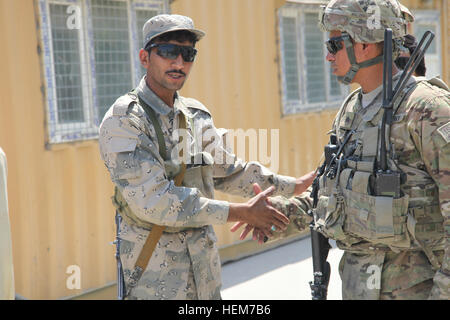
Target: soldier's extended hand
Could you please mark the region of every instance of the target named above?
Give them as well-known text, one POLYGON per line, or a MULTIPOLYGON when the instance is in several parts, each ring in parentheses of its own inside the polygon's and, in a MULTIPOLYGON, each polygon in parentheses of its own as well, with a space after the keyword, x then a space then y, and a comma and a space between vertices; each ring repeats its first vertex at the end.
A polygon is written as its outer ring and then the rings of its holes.
MULTIPOLYGON (((241 233, 240 236, 240 240, 243 240, 247 236, 249 232, 253 230, 253 240, 257 240, 260 244, 262 244, 266 235, 261 229, 257 228, 256 229, 254 225, 247 224, 244 229, 241 233)), ((230 231, 233 232, 237 231, 241 226, 245 224, 245 222, 239 221, 231 227, 230 231)), ((256 183, 253 186, 254 193, 257 195, 261 193, 262 191, 261 187, 256 183)), ((267 197, 267 201, 270 206, 270 201, 267 197)), ((271 237, 273 233, 271 233, 269 237, 271 237)))
POLYGON ((296 180, 296 185, 294 191, 294 195, 299 195, 306 191, 308 187, 312 184, 317 174, 317 172, 316 171, 312 171, 307 174, 301 177, 296 180))
POLYGON ((272 235, 271 231, 273 227, 277 230, 285 231, 290 221, 286 216, 270 205, 268 197, 273 194, 275 187, 272 186, 261 192, 244 204, 238 204, 232 203, 230 206, 228 221, 239 221, 250 225, 262 231, 265 235, 269 237, 272 235))

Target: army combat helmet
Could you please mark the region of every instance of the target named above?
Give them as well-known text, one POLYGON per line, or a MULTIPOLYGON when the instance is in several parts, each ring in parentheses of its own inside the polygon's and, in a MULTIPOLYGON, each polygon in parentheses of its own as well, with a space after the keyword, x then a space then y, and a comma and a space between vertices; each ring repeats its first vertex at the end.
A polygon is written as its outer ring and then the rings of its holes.
POLYGON ((409 10, 396 0, 331 0, 327 6, 323 6, 319 13, 319 28, 323 31, 331 31, 336 30, 342 32, 342 36, 351 66, 345 77, 338 77, 339 81, 345 84, 350 84, 359 69, 371 66, 380 63, 383 59, 383 55, 374 58, 360 63, 356 62, 353 45, 351 39, 359 43, 378 43, 384 41, 384 32, 386 28, 392 28, 393 37, 393 56, 397 56, 402 46, 403 36, 407 35, 407 24, 415 20, 409 10))

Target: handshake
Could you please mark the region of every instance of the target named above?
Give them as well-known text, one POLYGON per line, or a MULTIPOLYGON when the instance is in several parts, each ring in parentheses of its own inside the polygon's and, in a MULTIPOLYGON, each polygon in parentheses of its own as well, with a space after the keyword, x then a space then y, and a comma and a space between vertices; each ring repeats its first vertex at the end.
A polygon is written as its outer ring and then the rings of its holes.
MULTIPOLYGON (((265 237, 269 238, 273 236, 273 232, 278 231, 285 231, 290 221, 289 218, 272 206, 269 197, 275 192, 275 187, 272 186, 263 191, 256 182, 252 187, 256 195, 245 203, 230 203, 228 221, 233 222, 237 221, 230 230, 233 232, 237 231, 242 225, 247 224, 240 236, 241 241, 247 236, 249 232, 253 230, 253 239, 258 241, 259 243, 263 243, 265 237)), ((313 171, 297 179, 294 195, 299 195, 304 192, 312 183, 316 175, 316 171, 313 171)))

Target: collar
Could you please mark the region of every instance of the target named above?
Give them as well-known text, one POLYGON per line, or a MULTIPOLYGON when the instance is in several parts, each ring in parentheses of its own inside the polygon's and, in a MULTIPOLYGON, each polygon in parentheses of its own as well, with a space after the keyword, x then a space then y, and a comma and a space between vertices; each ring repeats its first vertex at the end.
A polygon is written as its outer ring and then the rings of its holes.
MULTIPOLYGON (((370 92, 365 94, 361 92, 361 102, 363 109, 367 109, 367 111, 363 117, 364 121, 372 121, 377 113, 379 112, 382 107, 382 98, 380 102, 381 92, 382 94, 383 85, 381 85, 370 92), (379 101, 374 108, 369 109, 369 107, 378 101, 379 101)), ((399 71, 398 73, 393 76, 393 90, 401 76, 402 72, 403 71, 399 71)))
POLYGON ((370 105, 377 97, 378 95, 382 90, 382 86, 380 86, 368 93, 363 93, 361 90, 361 104, 363 109, 370 105))
POLYGON ((179 106, 179 97, 177 91, 175 94, 174 108, 169 107, 165 102, 161 99, 147 86, 146 79, 146 75, 144 75, 136 89, 136 91, 140 98, 148 105, 158 114, 167 115, 173 111, 177 114, 177 106, 179 106))

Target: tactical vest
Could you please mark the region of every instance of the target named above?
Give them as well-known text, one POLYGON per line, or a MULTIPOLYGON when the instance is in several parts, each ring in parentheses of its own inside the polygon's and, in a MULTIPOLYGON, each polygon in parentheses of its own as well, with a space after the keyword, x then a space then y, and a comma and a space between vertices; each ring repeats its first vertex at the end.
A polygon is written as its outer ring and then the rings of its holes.
MULTIPOLYGON (((349 95, 338 113, 333 127, 340 144, 347 135, 351 135, 343 150, 343 157, 335 176, 322 175, 319 181, 318 202, 314 210, 315 228, 330 238, 335 239, 340 248, 347 251, 368 253, 374 250, 392 250, 396 252, 403 250, 423 250, 435 269, 439 268, 439 262, 432 251, 444 249, 444 239, 443 218, 439 206, 438 189, 430 175, 425 171, 405 165, 397 165, 391 148, 388 159, 388 167, 393 171, 404 172, 400 195, 396 197, 384 196, 374 196, 372 181, 378 154, 379 125, 382 113, 372 108, 363 109, 360 104, 359 89, 349 95)), ((417 81, 405 87, 394 107, 394 125, 401 125, 406 119, 396 115, 396 111, 404 107, 408 96, 416 87, 417 81)), ((439 85, 438 80, 430 83, 439 85)))
MULTIPOLYGON (((197 188, 203 197, 214 198, 213 169, 213 157, 208 153, 202 152, 198 146, 201 146, 201 137, 196 137, 193 118, 184 115, 180 117, 180 129, 187 129, 187 121, 189 121, 192 134, 194 138, 194 153, 201 153, 201 157, 195 154, 192 157, 196 159, 202 159, 202 163, 189 165, 181 164, 168 157, 164 136, 154 110, 149 106, 133 91, 128 94, 132 98, 129 107, 133 104, 138 104, 143 108, 151 122, 155 130, 159 147, 159 153, 164 162, 165 171, 168 180, 174 180, 175 184, 190 188, 197 188), (176 180, 180 180, 178 184, 176 180)), ((133 212, 117 187, 115 187, 114 195, 112 198, 112 202, 126 223, 133 226, 137 226, 146 230, 150 231, 155 224, 142 220, 133 212)), ((191 228, 173 227, 166 227, 163 232, 174 233, 180 232, 191 228)), ((184 112, 180 111, 180 115, 184 112)))

